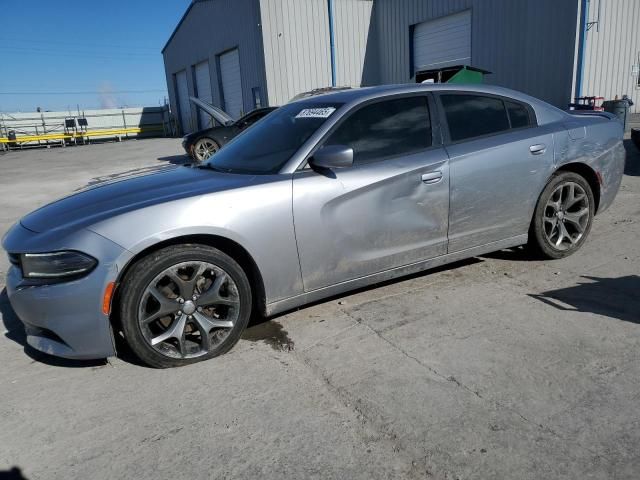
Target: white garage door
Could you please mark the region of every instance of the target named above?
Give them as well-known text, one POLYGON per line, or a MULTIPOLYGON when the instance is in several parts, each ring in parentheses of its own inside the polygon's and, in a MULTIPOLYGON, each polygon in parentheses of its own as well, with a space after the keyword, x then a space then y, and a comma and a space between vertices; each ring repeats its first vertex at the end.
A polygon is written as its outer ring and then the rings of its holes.
POLYGON ((192 131, 190 119, 191 115, 186 71, 184 70, 176 73, 176 84, 180 125, 183 135, 192 131))
MULTIPOLYGON (((212 105, 212 94, 210 77, 209 64, 208 60, 195 65, 194 72, 196 91, 196 96, 201 100, 212 105)), ((202 109, 198 109, 199 113, 200 128, 208 128, 211 124, 211 116, 206 113, 202 109)))
POLYGON ((414 25, 413 36, 413 63, 415 70, 433 69, 456 65, 471 64, 471 10, 455 14, 414 25))
POLYGON ((224 103, 224 110, 233 118, 239 118, 243 109, 243 101, 239 57, 238 49, 234 49, 220 56, 219 60, 220 66, 220 72, 224 103))

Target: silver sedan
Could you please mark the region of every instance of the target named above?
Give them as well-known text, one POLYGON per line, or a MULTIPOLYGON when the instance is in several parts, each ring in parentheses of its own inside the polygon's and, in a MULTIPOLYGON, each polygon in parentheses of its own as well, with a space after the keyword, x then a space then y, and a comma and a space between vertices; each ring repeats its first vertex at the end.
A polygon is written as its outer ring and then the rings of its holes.
POLYGON ((179 366, 223 354, 237 342, 252 313, 269 316, 332 295, 476 255, 525 244, 546 259, 560 258, 579 250, 588 236, 595 215, 610 206, 619 188, 624 167, 621 124, 607 114, 569 114, 528 96, 496 86, 404 85, 349 90, 301 100, 285 105, 247 130, 198 168, 176 167, 93 187, 53 203, 22 218, 2 240, 12 263, 6 284, 10 302, 26 328, 28 344, 41 351, 69 358, 97 358, 115 355, 114 336, 122 334, 134 352, 147 364, 158 367, 179 366))

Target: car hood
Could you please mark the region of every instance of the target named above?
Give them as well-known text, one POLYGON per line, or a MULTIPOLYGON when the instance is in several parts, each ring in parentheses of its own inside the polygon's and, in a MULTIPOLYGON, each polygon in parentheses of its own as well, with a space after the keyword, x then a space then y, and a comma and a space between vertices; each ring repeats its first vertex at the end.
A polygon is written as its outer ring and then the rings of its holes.
POLYGON ((195 105, 203 110, 221 124, 225 126, 229 126, 235 122, 231 116, 221 109, 203 101, 195 97, 190 97, 190 101, 195 105))
POLYGON ((126 212, 169 201, 246 186, 254 182, 256 177, 251 175, 228 174, 205 169, 197 169, 185 167, 169 167, 141 175, 131 176, 113 181, 98 184, 45 206, 23 217, 20 223, 26 228, 34 232, 45 232, 55 229, 78 228, 85 227, 97 222, 126 212))

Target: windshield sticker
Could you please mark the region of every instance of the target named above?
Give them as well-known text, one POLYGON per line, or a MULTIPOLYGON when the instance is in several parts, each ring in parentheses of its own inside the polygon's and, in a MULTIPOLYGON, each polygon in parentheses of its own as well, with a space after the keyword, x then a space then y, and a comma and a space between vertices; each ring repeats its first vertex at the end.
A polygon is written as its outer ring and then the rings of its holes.
POLYGON ((333 107, 323 107, 321 108, 309 108, 301 110, 296 116, 295 118, 327 118, 337 109, 333 107))

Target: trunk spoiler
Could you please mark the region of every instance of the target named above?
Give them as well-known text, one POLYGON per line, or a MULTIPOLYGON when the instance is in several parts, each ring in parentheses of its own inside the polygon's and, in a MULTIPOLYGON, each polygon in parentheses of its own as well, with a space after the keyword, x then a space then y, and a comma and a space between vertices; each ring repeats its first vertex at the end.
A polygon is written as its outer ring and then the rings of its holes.
POLYGON ((591 117, 596 116, 606 118, 612 120, 618 119, 618 117, 610 113, 602 111, 580 110, 569 110, 566 112, 574 116, 578 116, 591 117))

